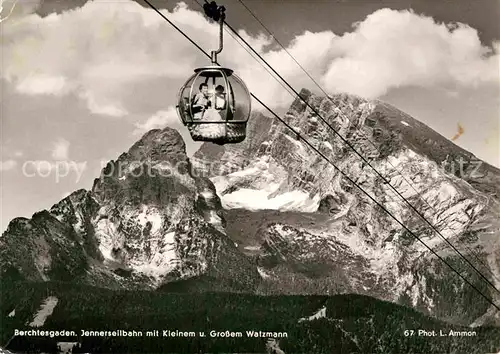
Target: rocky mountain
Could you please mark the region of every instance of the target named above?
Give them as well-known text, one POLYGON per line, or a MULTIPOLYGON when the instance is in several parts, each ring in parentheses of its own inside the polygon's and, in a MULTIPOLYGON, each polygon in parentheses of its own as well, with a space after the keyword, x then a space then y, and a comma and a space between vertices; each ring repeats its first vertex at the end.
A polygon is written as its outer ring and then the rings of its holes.
POLYGON ((184 142, 178 132, 169 128, 149 131, 125 153, 108 163, 89 191, 78 190, 49 209, 34 214, 32 218, 15 218, 0 239, 0 271, 3 284, 22 281, 35 282, 59 282, 119 290, 160 290, 166 292, 233 292, 263 295, 329 295, 355 293, 414 308, 426 315, 456 324, 473 326, 499 324, 498 314, 492 306, 392 218, 383 208, 390 212, 488 297, 500 304, 499 293, 482 279, 391 187, 395 188, 500 290, 499 198, 500 172, 461 149, 424 125, 387 104, 346 95, 319 97, 304 89, 300 94, 383 175, 383 179, 347 147, 317 116, 297 98, 284 117, 332 162, 384 206, 378 206, 333 167, 278 121, 256 113, 249 123, 247 140, 240 144, 223 146, 204 144, 191 160, 186 155, 184 142), (451 169, 459 162, 462 169, 451 169))
POLYGON ((68 281, 117 288, 156 288, 168 283, 195 277, 204 277, 211 280, 206 285, 221 290, 241 290, 252 291, 260 279, 256 268, 238 249, 235 244, 225 233, 221 205, 213 185, 208 179, 191 175, 184 142, 177 131, 168 128, 149 132, 115 161, 110 161, 95 181, 91 191, 78 190, 47 210, 34 214, 31 219, 19 218, 13 219, 0 239, 0 253, 2 278, 25 279, 36 281, 68 281))
MULTIPOLYGON (((210 144, 203 145, 193 158, 193 164, 212 180, 222 201, 229 234, 238 235, 238 241, 247 254, 257 260, 264 284, 258 289, 264 293, 311 294, 354 293, 371 295, 381 299, 407 305, 446 320, 464 324, 499 323, 498 312, 470 286, 336 169, 307 145, 302 139, 277 120, 256 113, 249 122, 249 136, 242 144, 221 147, 210 144)), ((500 265, 499 209, 500 171, 476 158, 420 122, 385 103, 342 94, 329 97, 317 96, 303 89, 300 95, 370 163, 365 162, 349 148, 315 112, 297 98, 283 119, 364 190, 487 296, 499 305, 500 265), (487 283, 445 240, 469 260, 492 284, 487 283), (402 197, 406 199, 418 212, 412 209, 402 197)))

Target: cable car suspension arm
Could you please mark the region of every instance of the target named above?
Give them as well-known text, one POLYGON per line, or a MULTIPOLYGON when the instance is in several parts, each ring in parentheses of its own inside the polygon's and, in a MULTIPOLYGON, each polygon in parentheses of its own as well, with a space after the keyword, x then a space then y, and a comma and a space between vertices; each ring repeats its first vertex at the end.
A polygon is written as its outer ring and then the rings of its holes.
POLYGON ((203 6, 206 16, 218 22, 220 27, 219 32, 219 48, 215 51, 211 51, 211 60, 213 64, 217 64, 217 55, 221 53, 223 49, 223 25, 226 17, 225 12, 225 6, 218 6, 215 1, 208 3, 207 1, 203 6))

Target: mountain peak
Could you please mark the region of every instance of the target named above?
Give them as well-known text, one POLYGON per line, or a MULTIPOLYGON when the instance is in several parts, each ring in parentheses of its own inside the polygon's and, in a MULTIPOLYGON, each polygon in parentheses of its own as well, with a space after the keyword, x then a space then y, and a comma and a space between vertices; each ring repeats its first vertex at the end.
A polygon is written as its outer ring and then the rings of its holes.
POLYGON ((162 129, 154 129, 147 132, 135 143, 131 147, 128 151, 121 154, 117 160, 111 160, 103 169, 100 177, 94 180, 92 191, 98 194, 107 186, 113 185, 119 187, 127 184, 125 180, 129 177, 133 177, 133 181, 149 184, 148 179, 155 176, 168 177, 176 176, 184 180, 185 183, 189 184, 193 182, 190 176, 190 162, 186 154, 186 146, 182 137, 178 131, 169 127, 162 129))
POLYGON ((14 219, 2 238, 0 270, 38 280, 62 280, 71 278, 76 281, 113 287, 154 287, 174 281, 178 282, 194 277, 207 277, 212 285, 219 281, 242 288, 253 287, 259 274, 249 260, 245 258, 226 234, 220 201, 212 182, 208 179, 194 174, 187 156, 185 143, 178 131, 169 127, 162 129, 154 129, 144 134, 129 150, 107 164, 95 180, 91 191, 80 189, 53 205, 51 209, 35 213, 31 219, 14 219))
POLYGON ((308 101, 312 94, 312 93, 309 89, 303 88, 299 91, 299 96, 295 98, 290 107, 290 110, 293 110, 299 112, 303 111, 307 106, 304 102, 304 101, 308 101))
POLYGON ((165 161, 174 156, 179 155, 186 155, 186 145, 180 133, 175 129, 168 127, 162 129, 154 129, 147 132, 133 145, 125 155, 126 155, 130 158, 142 160, 149 159, 153 161, 165 161))
MULTIPOLYGON (((247 141, 236 146, 226 146, 216 151, 202 146, 195 155, 194 165, 205 169, 215 163, 221 168, 209 170, 224 208, 233 210, 239 223, 245 223, 240 210, 250 210, 267 220, 260 225, 258 235, 268 243, 261 247, 269 254, 269 264, 263 262, 263 274, 290 279, 298 263, 305 268, 306 262, 314 271, 309 284, 300 289, 318 289, 329 281, 336 283, 343 271, 331 272, 331 267, 337 267, 345 259, 358 262, 359 269, 370 269, 360 278, 352 272, 352 264, 346 265, 347 273, 342 283, 343 291, 364 292, 367 288, 374 294, 376 286, 384 284, 379 293, 385 300, 396 301, 408 297, 416 307, 433 313, 433 302, 421 296, 429 290, 413 288, 414 279, 424 278, 430 281, 457 282, 454 274, 426 253, 428 249, 424 247, 390 216, 395 217, 434 249, 445 249, 443 238, 452 239, 465 255, 469 244, 477 250, 483 264, 496 264, 495 252, 487 251, 488 245, 498 233, 498 227, 490 221, 496 219, 500 186, 500 172, 454 144, 424 124, 388 104, 343 93, 326 97, 304 89, 283 117, 296 134, 278 120, 256 115, 249 119, 247 141), (319 150, 326 159, 315 152, 304 140, 319 150), (321 272, 324 277, 315 284, 313 279, 321 272), (355 186, 360 188, 377 201, 377 205, 355 186), (423 215, 436 229, 431 228, 421 217, 423 215), (427 270, 439 267, 441 274, 427 270)), ((487 311, 489 303, 483 302, 478 313, 487 311)), ((435 288, 436 294, 448 296, 445 290, 435 288)), ((492 266, 492 272, 498 276, 498 269, 492 266)), ((329 288, 336 292, 335 284, 329 288)))

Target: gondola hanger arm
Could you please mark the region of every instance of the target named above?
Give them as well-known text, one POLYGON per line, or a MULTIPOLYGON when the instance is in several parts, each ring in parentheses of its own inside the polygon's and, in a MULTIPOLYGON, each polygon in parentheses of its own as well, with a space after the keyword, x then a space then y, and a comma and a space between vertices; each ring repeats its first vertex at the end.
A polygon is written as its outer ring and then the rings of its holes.
POLYGON ((203 4, 205 15, 208 17, 219 23, 220 28, 219 29, 219 47, 216 51, 211 51, 211 58, 212 64, 217 64, 217 55, 221 53, 223 49, 223 25, 226 17, 225 12, 225 6, 218 6, 215 1, 211 1, 213 2, 203 4))

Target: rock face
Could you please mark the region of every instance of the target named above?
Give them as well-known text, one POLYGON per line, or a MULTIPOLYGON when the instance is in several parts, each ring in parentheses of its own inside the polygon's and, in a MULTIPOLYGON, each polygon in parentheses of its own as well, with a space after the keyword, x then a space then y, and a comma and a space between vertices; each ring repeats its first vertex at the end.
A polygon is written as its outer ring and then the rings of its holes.
POLYGON ((78 190, 55 205, 49 210, 35 214, 31 220, 19 218, 12 221, 0 240, 1 270, 8 275, 35 280, 75 281, 113 287, 155 287, 196 277, 205 276, 213 280, 213 286, 252 290, 259 278, 255 266, 239 251, 234 243, 225 233, 220 201, 213 185, 208 179, 192 176, 189 161, 185 153, 185 144, 178 132, 169 128, 162 130, 152 130, 115 161, 110 161, 96 180, 91 191, 78 190))
POLYGON ((246 142, 237 145, 213 148, 210 143, 202 146, 192 160, 214 183, 223 205, 227 209, 226 218, 231 234, 243 232, 239 239, 247 254, 257 259, 264 282, 261 291, 267 293, 317 294, 351 292, 365 294, 414 307, 426 313, 454 322, 470 324, 492 323, 493 307, 441 260, 429 251, 428 246, 488 297, 499 304, 500 274, 499 207, 500 171, 476 158, 421 123, 389 105, 348 95, 320 97, 302 89, 301 96, 328 122, 329 126, 298 98, 283 118, 337 167, 333 166, 308 146, 303 140, 278 121, 256 114, 249 122, 249 133, 246 142), (466 262, 460 257, 450 244, 462 254, 489 280, 490 285, 466 262), (348 141, 368 162, 357 155, 335 133, 332 128, 348 141), (418 240, 393 219, 387 211, 409 228, 422 242, 418 240), (339 169, 379 203, 380 207, 341 173, 339 169))

